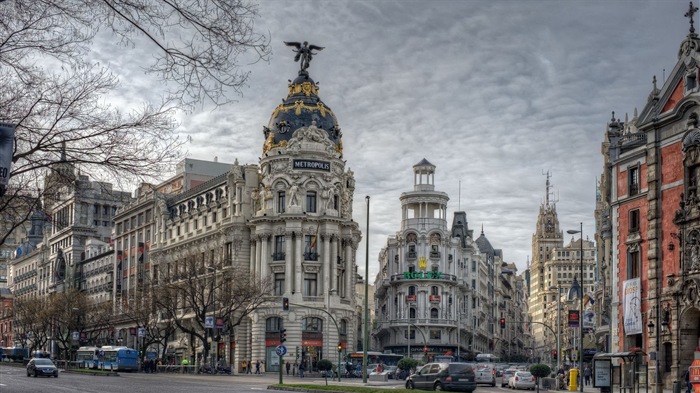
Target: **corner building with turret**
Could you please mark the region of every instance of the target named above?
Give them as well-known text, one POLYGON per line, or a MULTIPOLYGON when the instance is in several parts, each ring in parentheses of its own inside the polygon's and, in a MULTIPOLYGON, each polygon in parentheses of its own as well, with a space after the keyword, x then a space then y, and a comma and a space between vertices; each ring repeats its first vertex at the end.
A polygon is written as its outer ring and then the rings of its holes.
MULTIPOLYGON (((180 194, 156 197, 155 235, 150 247, 150 260, 159 273, 171 271, 188 258, 204 258, 218 274, 230 269, 238 276, 271 280, 274 288, 269 300, 230 331, 223 330, 218 342, 212 344, 212 356, 236 366, 233 371, 240 372, 238 365, 245 361, 263 362, 262 371, 271 372, 279 370, 279 357, 276 352, 282 329, 286 329, 286 362, 305 362, 307 371, 312 370, 320 359, 337 360, 339 342, 343 349, 342 355, 358 347, 355 287, 357 280, 356 253, 361 234, 352 214, 355 181, 353 172, 347 168, 343 157, 342 134, 334 114, 319 98, 317 85, 304 68, 289 86, 288 95, 274 111, 267 126, 263 127, 264 139, 259 165, 233 164, 229 171, 180 194), (282 298, 288 298, 290 306, 288 312, 282 309, 282 298)), ((191 341, 186 335, 177 333, 166 349, 178 359, 204 352, 202 345, 191 341)))

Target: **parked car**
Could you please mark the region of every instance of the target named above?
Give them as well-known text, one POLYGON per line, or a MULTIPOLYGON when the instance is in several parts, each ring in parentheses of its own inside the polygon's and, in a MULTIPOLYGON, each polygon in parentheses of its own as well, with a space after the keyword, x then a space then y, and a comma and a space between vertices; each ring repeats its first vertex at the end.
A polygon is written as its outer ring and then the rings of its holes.
POLYGON ((459 363, 453 362, 449 363, 441 362, 439 363, 428 363, 418 372, 409 376, 406 380, 405 385, 407 389, 413 389, 434 390, 438 391, 445 390, 451 390, 471 393, 476 389, 476 385, 474 373, 472 366, 466 363, 459 363))
POLYGON ((512 377, 517 370, 513 369, 507 369, 502 371, 501 383, 501 387, 508 387, 510 378, 512 377))
POLYGON ((509 380, 509 388, 514 389, 527 389, 534 390, 536 385, 536 378, 530 372, 522 371, 516 371, 513 376, 509 380))
POLYGON ((27 372, 27 377, 32 376, 37 377, 38 375, 58 378, 58 370, 54 363, 50 359, 44 358, 32 358, 27 364, 26 370, 27 372))

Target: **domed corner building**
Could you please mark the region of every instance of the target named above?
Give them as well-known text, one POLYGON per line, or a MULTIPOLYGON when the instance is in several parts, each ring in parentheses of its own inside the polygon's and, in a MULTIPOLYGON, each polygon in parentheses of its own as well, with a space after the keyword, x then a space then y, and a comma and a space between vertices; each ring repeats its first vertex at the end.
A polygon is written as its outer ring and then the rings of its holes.
MULTIPOLYGON (((225 165, 225 171, 190 188, 180 186, 183 179, 175 177, 159 187, 161 191, 173 183, 179 187, 179 193, 162 193, 152 199, 154 230, 145 260, 152 263, 162 282, 178 280, 189 260, 205 260, 219 281, 227 277, 266 279, 272 283, 270 298, 235 325, 241 314, 232 315, 229 321, 217 314, 217 324, 223 323, 214 335, 208 361, 213 364, 216 359, 235 366, 233 371, 240 373, 242 362, 262 363, 261 372, 279 371, 280 358, 276 351, 283 328, 286 335, 284 362, 305 362, 307 371, 315 370, 318 360, 327 359, 335 364, 339 361, 338 343, 342 346, 341 356, 356 350, 359 338, 355 294, 357 279, 356 252, 361 236, 358 224, 351 218, 355 183, 354 175, 342 158, 342 136, 333 112, 319 99, 317 86, 304 68, 289 87, 289 92, 283 104, 274 109, 268 125, 263 128, 265 137, 259 165, 225 165), (289 310, 283 310, 283 298, 288 300, 289 310)), ((167 358, 179 361, 184 358, 194 360, 206 352, 201 340, 194 339, 178 329, 166 345, 167 358)), ((118 294, 115 302, 117 311, 130 301, 130 284, 117 273, 118 294)), ((125 220, 138 214, 135 209, 121 213, 125 220)), ((127 342, 133 339, 125 322, 124 327, 127 342)), ((118 241, 128 241, 125 233, 117 235, 118 241)), ((207 161, 206 166, 223 165, 207 161)))
POLYGON ((258 277, 269 277, 274 283, 274 301, 251 314, 250 335, 247 341, 251 352, 240 355, 253 361, 265 359, 265 371, 277 371, 279 362, 276 352, 282 329, 286 329, 286 362, 305 362, 307 371, 315 370, 318 360, 327 359, 336 365, 339 359, 338 344, 342 345, 342 357, 356 349, 358 338, 358 320, 355 309, 356 252, 361 236, 357 222, 352 220, 352 208, 355 186, 354 173, 345 166, 342 154, 342 135, 333 111, 318 96, 318 87, 304 68, 296 79, 290 83, 288 95, 273 112, 267 127, 263 128, 265 138, 260 164, 260 181, 251 193, 251 217, 248 223, 251 239, 250 269, 258 277), (289 311, 282 310, 282 298, 289 300, 289 311))

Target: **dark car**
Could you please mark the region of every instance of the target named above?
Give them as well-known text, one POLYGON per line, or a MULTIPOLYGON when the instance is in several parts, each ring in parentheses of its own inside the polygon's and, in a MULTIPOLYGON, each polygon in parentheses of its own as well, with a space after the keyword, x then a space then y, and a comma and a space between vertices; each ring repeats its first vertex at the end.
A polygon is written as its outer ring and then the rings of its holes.
POLYGON ((44 358, 32 358, 28 363, 26 368, 28 377, 33 375, 35 377, 39 376, 58 377, 58 369, 50 359, 44 358))
POLYGON ((466 392, 471 393, 476 389, 475 376, 472 364, 465 363, 427 363, 418 373, 410 375, 406 380, 406 389, 412 389, 435 390, 437 391, 446 390, 466 392))

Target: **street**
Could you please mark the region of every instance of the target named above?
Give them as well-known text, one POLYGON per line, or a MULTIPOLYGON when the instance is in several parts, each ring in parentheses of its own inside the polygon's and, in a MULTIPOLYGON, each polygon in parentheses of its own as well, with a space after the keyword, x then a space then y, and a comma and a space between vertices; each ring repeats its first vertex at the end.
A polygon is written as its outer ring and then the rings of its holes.
MULTIPOLYGON (((89 393, 153 393, 154 391, 172 393, 189 393, 205 391, 209 393, 228 392, 246 392, 266 390, 269 385, 278 384, 278 374, 250 375, 195 375, 172 373, 147 374, 143 373, 121 373, 117 376, 95 375, 60 371, 58 378, 38 377, 40 378, 27 377, 24 367, 0 365, 0 392, 5 393, 49 392, 56 393, 89 393)), ((325 385, 325 379, 316 377, 301 378, 284 375, 284 384, 296 384, 300 383, 325 385)), ((390 380, 386 382, 369 382, 369 386, 390 389, 403 388, 405 382, 390 380)), ((340 383, 328 380, 329 385, 363 386, 361 378, 343 379, 340 383)), ((504 388, 479 385, 476 392, 487 393, 507 392, 511 390, 504 388)), ((584 393, 593 393, 599 390, 587 386, 584 393)))

